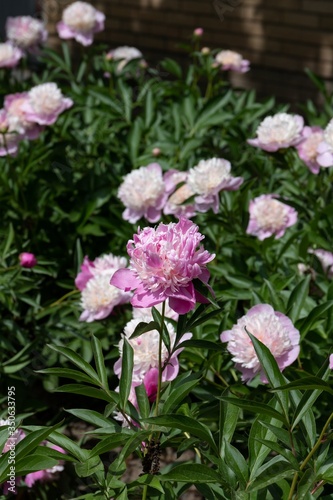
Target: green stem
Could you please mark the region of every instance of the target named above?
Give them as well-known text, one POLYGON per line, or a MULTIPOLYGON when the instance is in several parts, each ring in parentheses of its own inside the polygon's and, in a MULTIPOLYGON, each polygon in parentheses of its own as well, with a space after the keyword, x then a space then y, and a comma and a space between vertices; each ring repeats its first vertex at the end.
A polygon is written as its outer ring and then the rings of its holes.
POLYGON ((162 361, 162 341, 163 343, 162 334, 164 326, 165 310, 165 302, 163 302, 162 309, 161 318, 161 322, 159 336, 159 343, 158 362, 159 366, 158 367, 158 383, 156 401, 155 412, 155 416, 158 416, 158 408, 160 399, 160 395, 162 382, 162 374, 163 370, 162 361))
POLYGON ((144 485, 142 496, 142 500, 146 500, 147 498, 148 485, 144 485))
MULTIPOLYGON (((325 424, 319 437, 317 441, 314 446, 300 466, 300 471, 302 471, 322 443, 323 438, 330 423, 333 418, 333 413, 332 413, 325 424)), ((288 498, 288 500, 292 500, 293 495, 296 487, 298 476, 298 472, 296 472, 293 479, 290 491, 288 498)))

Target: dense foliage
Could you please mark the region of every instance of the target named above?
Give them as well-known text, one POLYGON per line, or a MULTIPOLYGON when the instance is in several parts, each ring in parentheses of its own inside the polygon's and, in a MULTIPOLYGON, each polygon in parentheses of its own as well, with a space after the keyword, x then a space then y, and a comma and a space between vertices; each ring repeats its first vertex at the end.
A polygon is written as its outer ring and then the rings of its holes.
MULTIPOLYGON (((271 152, 247 143, 267 115, 287 112, 287 106, 276 105, 273 98, 261 103, 253 92, 230 88, 227 75, 216 62, 217 50, 199 50, 200 34, 194 36, 186 69, 171 59, 162 59, 157 68, 137 57, 119 68, 119 61, 106 56, 106 48, 95 45, 83 49, 80 58, 71 56, 67 42, 63 42, 59 53, 48 48, 24 59, 16 69, 0 69, 1 98, 55 81, 65 97, 74 101, 34 139, 21 138, 17 153, 1 156, 0 301, 2 324, 0 340, 0 417, 8 419, 10 397, 15 398, 16 424, 24 433, 16 445, 16 476, 23 479, 16 485, 21 498, 74 499, 179 498, 193 484, 206 499, 298 499, 331 498, 333 479, 330 421, 333 415, 327 395, 333 394, 329 364, 333 332, 333 275, 316 250, 332 250, 332 168, 321 168, 317 175, 306 166, 294 144, 271 152), (138 321, 132 332, 139 338, 156 330, 165 343, 168 361, 181 345, 179 375, 164 380, 153 398, 143 382, 133 387, 133 340, 122 340, 121 370, 114 369, 123 330, 132 317, 132 305, 120 301, 106 318, 82 321, 82 292, 74 282, 87 255, 89 266, 97 257, 107 254, 129 258, 125 247, 139 228, 158 226, 143 216, 135 224, 123 219, 124 206, 118 195, 119 187, 133 170, 158 162, 164 175, 174 169, 184 173, 211 157, 230 161, 233 176, 244 179, 234 190, 220 189, 218 210, 195 211, 191 218, 205 237, 201 244, 215 258, 206 264, 210 272, 209 289, 204 280, 194 279, 194 288, 207 300, 165 325, 166 310, 154 308, 151 319, 138 321), (245 336, 252 340, 260 368, 246 379, 234 363, 235 353, 220 338, 221 333, 230 331, 240 318, 258 304, 269 304, 298 331, 295 361, 282 366, 268 338, 249 329, 245 336), (274 232, 262 239, 248 232, 250 200, 269 193, 274 195, 298 215, 278 238, 274 232), (66 461, 63 472, 27 487, 29 473, 53 468, 66 461), (124 474, 132 455, 142 460, 144 474, 125 480, 124 474), (178 460, 160 467, 159 460, 171 446, 178 460), (24 266, 18 257, 24 252, 34 253, 38 263, 24 266), (181 454, 192 449, 185 460, 181 454)), ((309 126, 325 127, 332 115, 332 100, 323 87, 325 104, 319 112, 310 101, 299 110, 309 126)), ((0 484, 6 482, 9 466, 8 451, 0 457, 0 484)), ((8 440, 8 421, 0 431, 0 451, 8 440)), ((163 224, 177 223, 178 219, 172 214, 159 213, 163 224)), ((189 206, 194 201, 195 193, 184 200, 189 206)), ((173 186, 173 192, 184 185, 182 180, 173 186)))

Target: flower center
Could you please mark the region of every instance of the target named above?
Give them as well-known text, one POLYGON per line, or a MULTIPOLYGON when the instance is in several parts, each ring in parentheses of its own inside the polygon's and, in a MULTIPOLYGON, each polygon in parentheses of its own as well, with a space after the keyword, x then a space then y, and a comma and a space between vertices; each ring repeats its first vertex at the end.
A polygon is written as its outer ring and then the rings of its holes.
POLYGON ((101 308, 106 307, 111 304, 118 300, 119 296, 121 295, 121 291, 117 288, 111 285, 110 284, 110 279, 112 274, 112 270, 111 272, 98 275, 95 276, 88 281, 86 287, 82 290, 81 295, 81 304, 84 309, 93 312, 98 312, 101 308))

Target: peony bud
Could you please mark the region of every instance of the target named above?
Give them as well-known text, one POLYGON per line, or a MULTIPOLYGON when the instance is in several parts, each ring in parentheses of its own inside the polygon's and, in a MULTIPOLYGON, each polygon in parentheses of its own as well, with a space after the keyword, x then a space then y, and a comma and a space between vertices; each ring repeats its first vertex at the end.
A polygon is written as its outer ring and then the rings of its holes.
POLYGON ((25 252, 24 252, 19 255, 19 257, 20 265, 25 268, 30 268, 34 267, 37 263, 37 260, 34 254, 33 253, 25 252))

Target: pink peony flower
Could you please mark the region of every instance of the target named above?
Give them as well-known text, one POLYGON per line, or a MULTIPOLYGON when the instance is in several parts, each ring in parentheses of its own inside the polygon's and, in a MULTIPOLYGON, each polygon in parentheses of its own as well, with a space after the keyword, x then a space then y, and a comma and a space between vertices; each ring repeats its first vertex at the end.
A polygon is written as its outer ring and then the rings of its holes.
MULTIPOLYGON (((30 488, 34 485, 35 482, 45 482, 57 480, 60 472, 64 471, 64 461, 60 460, 57 465, 49 469, 40 470, 29 474, 25 477, 25 481, 26 485, 30 488)), ((51 448, 61 453, 66 454, 65 450, 60 447, 56 445, 52 444, 51 448)), ((48 446, 47 441, 42 445, 48 446)))
POLYGON ((0 156, 12 155, 15 156, 18 150, 18 145, 22 137, 23 129, 20 127, 17 119, 8 115, 5 109, 0 109, 0 156))
POLYGON ((303 118, 299 115, 293 115, 285 113, 278 113, 274 115, 266 117, 256 130, 257 138, 246 141, 251 145, 270 152, 274 152, 282 148, 287 148, 291 146, 294 146, 302 140, 302 133, 304 122, 303 118))
POLYGON ((9 42, 4 42, 6 43, 0 43, 0 68, 12 68, 16 66, 23 55, 23 52, 18 48, 13 45, 9 42))
POLYGON ((90 46, 93 42, 94 34, 104 30, 105 15, 86 2, 80 1, 76 1, 64 9, 61 21, 57 25, 58 36, 63 39, 69 39, 73 38, 78 42, 85 46, 90 46))
POLYGON ((318 174, 320 169, 320 165, 317 160, 318 154, 318 146, 322 143, 324 136, 324 132, 321 128, 316 126, 312 127, 305 126, 302 132, 302 136, 303 140, 299 143, 296 146, 299 156, 304 162, 313 174, 318 174))
POLYGON ((43 22, 35 18, 28 16, 18 16, 16 17, 8 17, 6 23, 6 36, 12 43, 24 50, 36 51, 38 46, 46 41, 48 34, 43 22))
POLYGON ((37 264, 37 260, 34 254, 32 253, 26 252, 24 252, 19 255, 20 266, 27 268, 31 268, 33 267, 37 264))
POLYGON ((321 264, 324 272, 330 280, 333 278, 333 253, 330 252, 323 249, 318 249, 314 250, 309 248, 308 252, 315 255, 317 257, 321 264))
POLYGON ((224 159, 216 158, 206 160, 201 160, 198 165, 190 169, 187 180, 187 184, 193 193, 200 195, 195 197, 195 208, 200 212, 207 212, 211 207, 215 213, 218 213, 219 209, 219 192, 222 190, 236 190, 243 182, 243 177, 232 177, 230 174, 231 166, 230 162, 224 159))
MULTIPOLYGON (((139 322, 145 322, 149 323, 152 319, 152 315, 148 314, 137 319, 133 319, 128 322, 124 329, 124 334, 119 344, 120 359, 114 364, 114 372, 120 378, 122 361, 123 338, 126 338, 134 350, 134 363, 132 379, 133 384, 138 385, 142 383, 147 373, 153 368, 158 368, 158 356, 159 334, 158 330, 153 330, 131 340, 130 338, 139 322)), ((177 377, 179 369, 179 363, 177 358, 179 351, 175 351, 170 359, 167 348, 163 342, 162 349, 162 363, 165 364, 162 377, 162 381, 170 381, 177 377)), ((170 337, 171 349, 174 345, 176 337, 176 332, 172 324, 167 321, 165 321, 170 337)), ((186 339, 190 338, 191 334, 187 334, 186 339)))
POLYGON ((266 195, 262 195, 250 201, 249 209, 250 215, 249 224, 245 233, 257 236, 259 240, 263 240, 273 235, 277 239, 283 236, 287 228, 293 225, 297 222, 298 216, 297 211, 292 207, 277 200, 278 195, 274 194, 270 194, 266 195))
POLYGON ((97 258, 92 262, 86 257, 81 268, 82 270, 77 277, 75 282, 77 286, 81 291, 81 305, 83 311, 80 317, 80 321, 90 322, 103 319, 110 315, 114 308, 119 305, 130 301, 131 294, 113 286, 110 286, 110 280, 116 270, 127 267, 127 259, 120 257, 116 257, 111 254, 97 258))
POLYGON ((198 227, 189 220, 181 218, 178 223, 171 223, 167 225, 161 223, 156 229, 148 227, 138 231, 127 244, 127 250, 130 257, 130 263, 131 269, 119 269, 112 277, 111 284, 126 291, 136 289, 131 302, 134 307, 150 307, 169 299, 169 306, 179 314, 184 314, 193 309, 197 300, 201 301, 205 299, 195 291, 192 281, 198 278, 206 284, 209 278, 209 273, 206 267, 207 263, 214 259, 215 255, 210 253, 198 244, 205 237, 198 232, 198 227))
POLYGON ((249 60, 243 59, 242 55, 236 52, 228 50, 223 50, 218 53, 215 57, 215 65, 225 71, 230 70, 242 73, 248 72, 250 68, 249 69, 250 62, 249 60))
POLYGON ((22 92, 5 96, 4 103, 4 108, 6 111, 8 117, 14 120, 19 130, 21 130, 23 138, 31 140, 38 138, 40 134, 45 128, 41 126, 26 119, 26 114, 22 108, 22 105, 26 103, 28 99, 28 92, 22 92))
POLYGON ((222 342, 228 342, 227 349, 231 354, 236 367, 242 372, 242 381, 250 381, 256 374, 260 373, 262 382, 267 382, 254 348, 246 330, 257 338, 268 347, 275 359, 281 371, 294 362, 299 354, 300 349, 299 345, 300 339, 299 331, 294 327, 290 319, 282 313, 275 311, 269 304, 258 304, 250 309, 247 314, 238 320, 231 330, 224 331, 220 337, 222 342))
POLYGON ((72 99, 64 97, 61 92, 56 83, 45 83, 33 87, 28 93, 28 98, 21 106, 22 111, 24 112, 27 120, 42 125, 50 125, 54 123, 62 112, 68 108, 72 107, 73 103, 72 99))
POLYGON ((194 36, 197 37, 202 37, 204 33, 204 32, 203 28, 199 27, 195 29, 193 33, 194 36))
POLYGON ((120 61, 117 66, 117 73, 121 72, 127 64, 129 62, 132 60, 137 59, 143 62, 143 55, 140 50, 134 47, 125 46, 121 46, 108 52, 106 56, 107 60, 111 60, 120 61))
POLYGON ((123 218, 132 223, 136 223, 141 217, 145 217, 149 222, 154 223, 158 221, 161 217, 161 211, 165 204, 167 197, 166 189, 164 184, 161 166, 157 163, 152 163, 145 167, 141 167, 125 176, 123 183, 119 186, 118 197, 126 207, 123 213, 123 218))
POLYGON ((88 281, 93 277, 92 268, 94 268, 95 267, 94 262, 90 261, 88 257, 86 255, 83 262, 81 266, 81 270, 78 274, 75 279, 75 284, 77 288, 81 291, 85 288, 88 281))
POLYGON ((333 119, 331 119, 324 131, 324 135, 323 140, 318 146, 317 150, 318 154, 317 159, 318 164, 322 167, 329 167, 333 166, 333 119))
POLYGON ((163 209, 164 215, 172 214, 179 218, 180 217, 192 218, 196 213, 194 201, 187 201, 194 196, 194 193, 190 187, 186 182, 188 177, 188 173, 170 169, 164 176, 164 180, 167 192, 170 195, 163 209))
POLYGON ((97 258, 91 262, 87 256, 84 257, 84 260, 81 266, 81 270, 75 279, 75 284, 77 288, 81 291, 85 288, 88 281, 96 275, 102 274, 106 274, 110 275, 110 271, 112 274, 115 270, 127 267, 127 259, 123 257, 114 256, 115 255, 111 254, 105 254, 97 258))

